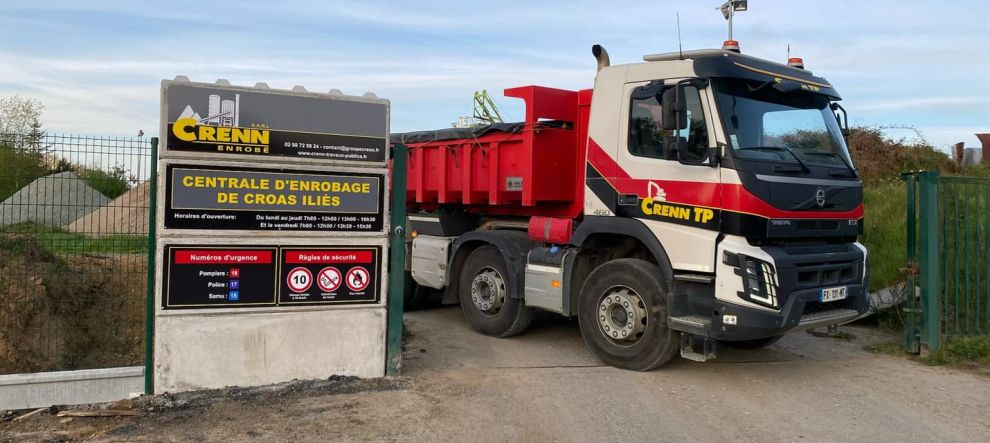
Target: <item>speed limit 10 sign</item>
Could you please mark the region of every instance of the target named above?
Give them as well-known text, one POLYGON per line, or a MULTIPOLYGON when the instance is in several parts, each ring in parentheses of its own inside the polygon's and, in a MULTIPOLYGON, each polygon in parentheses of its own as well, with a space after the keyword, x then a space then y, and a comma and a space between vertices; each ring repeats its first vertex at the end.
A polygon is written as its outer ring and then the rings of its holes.
POLYGON ((290 290, 294 292, 301 293, 308 291, 312 285, 313 277, 311 271, 303 267, 296 267, 289 272, 287 277, 286 282, 290 290))
POLYGON ((381 246, 335 247, 329 248, 325 247, 302 247, 282 248, 280 251, 282 287, 278 301, 278 305, 311 304, 364 304, 377 303, 380 299, 380 268, 381 246))

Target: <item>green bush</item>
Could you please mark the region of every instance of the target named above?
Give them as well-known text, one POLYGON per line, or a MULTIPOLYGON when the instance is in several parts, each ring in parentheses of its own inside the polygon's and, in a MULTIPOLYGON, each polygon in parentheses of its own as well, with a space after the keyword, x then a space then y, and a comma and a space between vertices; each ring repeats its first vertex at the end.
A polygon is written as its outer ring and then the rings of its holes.
POLYGON ((868 183, 864 185, 865 227, 861 240, 869 251, 871 267, 870 290, 877 290, 893 286, 906 281, 899 269, 906 266, 906 189, 904 183, 890 180, 876 183, 868 183))
POLYGON ((937 170, 947 174, 958 174, 962 169, 949 158, 947 154, 923 142, 908 142, 904 140, 895 140, 885 136, 881 127, 859 127, 853 129, 849 137, 849 148, 857 168, 862 175, 864 182, 871 183, 897 179, 902 172, 925 170, 937 170))
POLYGON ((108 170, 84 168, 79 168, 78 173, 79 177, 84 180, 87 184, 109 198, 113 199, 118 197, 128 191, 131 183, 135 179, 127 174, 127 170, 121 165, 116 165, 108 170))

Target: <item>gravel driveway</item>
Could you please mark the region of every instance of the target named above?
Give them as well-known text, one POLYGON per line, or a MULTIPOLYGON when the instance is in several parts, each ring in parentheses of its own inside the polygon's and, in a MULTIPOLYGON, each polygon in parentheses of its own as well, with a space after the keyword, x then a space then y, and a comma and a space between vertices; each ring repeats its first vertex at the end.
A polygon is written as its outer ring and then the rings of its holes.
POLYGON ((492 339, 472 332, 461 318, 457 307, 407 313, 407 324, 411 332, 404 358, 404 377, 382 380, 340 380, 293 384, 259 390, 228 390, 138 401, 143 417, 60 419, 44 413, 16 423, 0 423, 0 440, 41 440, 46 439, 128 441, 248 440, 275 441, 375 440, 380 441, 760 441, 985 441, 990 431, 990 377, 924 365, 901 358, 865 352, 863 346, 893 339, 869 328, 847 327, 853 339, 837 339, 796 332, 762 352, 721 349, 718 360, 699 364, 678 359, 655 372, 635 373, 600 365, 584 347, 576 322, 540 316, 530 331, 513 339, 492 339))

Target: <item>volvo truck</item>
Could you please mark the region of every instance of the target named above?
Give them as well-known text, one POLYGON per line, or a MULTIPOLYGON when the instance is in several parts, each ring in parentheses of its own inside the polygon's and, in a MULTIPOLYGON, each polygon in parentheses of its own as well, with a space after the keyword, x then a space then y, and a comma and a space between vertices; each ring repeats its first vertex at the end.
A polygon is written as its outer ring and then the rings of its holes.
POLYGON ((592 50, 598 66, 593 88, 575 91, 536 86, 506 89, 504 95, 525 101, 525 121, 392 135, 392 142, 408 146, 408 225, 412 248, 407 267, 421 294, 433 289, 445 304, 459 304, 468 323, 482 333, 504 338, 524 332, 538 310, 577 318, 586 345, 606 364, 639 371, 657 368, 678 355, 701 362, 715 357, 719 345, 752 348, 766 346, 790 331, 835 325, 852 320, 868 310, 868 252, 858 240, 863 228, 863 185, 846 146, 847 118, 834 85, 806 69, 798 58, 784 64, 741 54, 736 42, 727 42, 725 48, 646 55, 641 63, 611 65, 607 51, 596 44, 592 50))

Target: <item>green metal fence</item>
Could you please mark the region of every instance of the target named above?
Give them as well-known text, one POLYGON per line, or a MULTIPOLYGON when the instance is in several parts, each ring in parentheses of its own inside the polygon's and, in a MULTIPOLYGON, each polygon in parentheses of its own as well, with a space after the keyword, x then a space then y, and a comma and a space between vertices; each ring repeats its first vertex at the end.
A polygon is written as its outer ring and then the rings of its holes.
POLYGON ((37 133, 33 134, 0 134, 0 374, 141 365, 145 354, 145 297, 148 268, 149 210, 154 187, 150 180, 154 149, 149 139, 66 135, 37 133))
POLYGON ((902 175, 907 187, 907 221, 908 295, 905 309, 908 315, 906 325, 906 342, 908 350, 914 352, 936 352, 944 338, 990 334, 990 231, 990 179, 969 177, 941 176, 935 170, 902 175))

